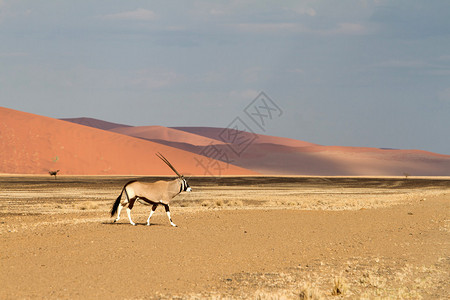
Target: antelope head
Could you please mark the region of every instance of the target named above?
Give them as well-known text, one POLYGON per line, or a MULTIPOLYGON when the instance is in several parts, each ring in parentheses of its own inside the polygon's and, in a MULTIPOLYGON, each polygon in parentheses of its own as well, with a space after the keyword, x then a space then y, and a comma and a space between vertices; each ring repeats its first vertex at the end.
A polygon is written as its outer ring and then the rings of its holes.
POLYGON ((179 173, 173 166, 162 154, 158 152, 156 155, 159 158, 171 168, 181 181, 181 190, 184 191, 190 192, 192 190, 183 175, 180 175, 179 173))

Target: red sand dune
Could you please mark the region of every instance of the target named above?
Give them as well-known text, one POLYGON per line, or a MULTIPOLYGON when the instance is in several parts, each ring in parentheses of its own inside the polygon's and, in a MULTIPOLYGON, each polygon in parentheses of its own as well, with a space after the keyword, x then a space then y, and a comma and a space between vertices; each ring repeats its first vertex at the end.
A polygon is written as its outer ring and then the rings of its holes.
POLYGON ((161 141, 170 142, 184 143, 196 146, 206 146, 212 144, 224 144, 223 142, 213 139, 199 135, 171 128, 160 126, 137 126, 135 127, 121 127, 110 129, 111 131, 131 136, 149 140, 157 140, 161 141))
MULTIPOLYGON (((241 140, 249 139, 253 140, 247 148, 241 149, 232 142, 228 147, 217 145, 216 147, 227 156, 229 161, 236 165, 265 174, 282 175, 346 175, 384 175, 401 176, 407 173, 411 175, 446 176, 450 175, 450 156, 418 150, 385 150, 376 148, 331 146, 323 146, 291 139, 241 132, 237 134, 244 137, 241 140)), ((215 139, 227 141, 227 129, 207 127, 173 127, 177 129, 215 139)), ((181 144, 177 147, 191 151, 186 145, 181 144)), ((203 149, 196 147, 196 153, 206 153, 203 149)))
POLYGON ((204 127, 171 127, 178 130, 187 132, 195 134, 217 140, 227 142, 235 143, 239 143, 240 141, 234 138, 237 134, 242 142, 243 139, 251 139, 253 144, 257 144, 261 143, 281 145, 283 146, 296 147, 315 146, 316 144, 289 138, 279 137, 252 133, 240 131, 239 133, 236 133, 236 130, 228 128, 204 127))
POLYGON ((401 176, 405 174, 420 176, 450 176, 450 156, 417 150, 383 150, 375 148, 324 146, 317 146, 296 148, 265 144, 255 145, 249 147, 241 156, 237 157, 233 164, 265 174, 303 174, 328 176, 341 175, 360 176, 364 175, 377 176, 401 176))
POLYGON ((185 151, 160 144, 115 133, 41 116, 0 107, 0 173, 29 174, 44 174, 51 170, 61 170, 59 174, 96 175, 122 174, 129 175, 175 175, 154 153, 161 152, 167 157, 180 173, 204 175, 206 171, 216 175, 234 175, 255 174, 255 172, 213 160, 185 151))
POLYGON ((82 117, 80 118, 64 118, 60 120, 62 120, 87 126, 100 129, 106 130, 110 130, 114 128, 121 127, 131 127, 131 126, 115 123, 105 121, 92 118, 82 117))
POLYGON ((377 176, 401 176, 406 173, 414 176, 450 176, 450 156, 418 150, 385 150, 376 148, 329 146, 322 146, 292 139, 236 131, 228 129, 208 127, 175 127, 171 128, 159 127, 128 127, 113 129, 122 133, 147 138, 162 144, 194 153, 221 160, 237 166, 267 175, 318 175, 322 176, 347 175, 362 176, 366 175, 377 176), (210 140, 219 142, 212 144, 208 144, 210 140), (201 140, 199 135, 209 139, 201 140), (186 132, 185 136, 179 132, 186 132))
POLYGON ((237 156, 230 145, 215 145, 213 150, 205 146, 190 147, 185 144, 171 142, 171 146, 214 158, 219 158, 218 153, 221 153, 220 160, 267 175, 307 175, 330 176, 402 176, 406 173, 417 176, 450 176, 450 157, 418 150, 382 150, 374 148, 340 147, 329 146, 293 147, 271 144, 252 144, 237 156))

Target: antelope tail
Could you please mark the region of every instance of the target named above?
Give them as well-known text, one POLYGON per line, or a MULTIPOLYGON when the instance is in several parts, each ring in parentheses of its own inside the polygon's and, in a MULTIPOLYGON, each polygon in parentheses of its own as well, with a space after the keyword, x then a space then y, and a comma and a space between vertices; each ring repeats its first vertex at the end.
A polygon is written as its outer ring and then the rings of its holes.
POLYGON ((115 201, 111 210, 111 217, 115 215, 119 206, 121 199, 122 195, 124 192, 125 190, 125 194, 127 198, 128 201, 128 195, 126 189, 127 185, 132 184, 130 183, 136 182, 136 179, 125 184, 120 194, 116 200, 115 201))
POLYGON ((124 186, 120 194, 115 201, 112 207, 111 212, 111 217, 115 215, 116 213, 121 200, 121 198, 126 186, 124 186))

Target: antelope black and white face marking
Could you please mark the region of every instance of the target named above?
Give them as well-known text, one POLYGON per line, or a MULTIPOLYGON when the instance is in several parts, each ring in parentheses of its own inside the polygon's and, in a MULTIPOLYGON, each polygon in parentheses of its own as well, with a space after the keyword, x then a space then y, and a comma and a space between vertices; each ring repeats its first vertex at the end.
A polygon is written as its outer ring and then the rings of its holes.
POLYGON ((180 184, 182 184, 180 190, 182 191, 191 192, 192 189, 191 188, 184 177, 180 178, 182 179, 182 183, 180 184))

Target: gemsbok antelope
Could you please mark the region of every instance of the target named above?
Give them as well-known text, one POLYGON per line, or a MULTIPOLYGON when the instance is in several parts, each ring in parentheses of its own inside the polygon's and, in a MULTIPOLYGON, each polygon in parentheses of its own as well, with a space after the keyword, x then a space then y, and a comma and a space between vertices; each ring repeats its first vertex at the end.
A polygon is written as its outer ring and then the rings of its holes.
POLYGON ((181 176, 172 165, 159 151, 156 155, 172 169, 179 178, 169 181, 163 181, 163 180, 151 183, 143 182, 135 180, 125 184, 120 194, 113 204, 111 211, 111 217, 113 217, 117 211, 117 218, 113 221, 116 222, 120 219, 121 210, 126 206, 129 220, 132 225, 136 225, 131 218, 131 210, 137 200, 142 203, 153 206, 147 221, 147 225, 150 226, 150 219, 158 206, 163 204, 171 225, 176 227, 171 218, 169 206, 170 200, 183 191, 190 192, 191 188, 182 174, 181 176), (125 193, 126 198, 121 204, 122 194, 125 193))

